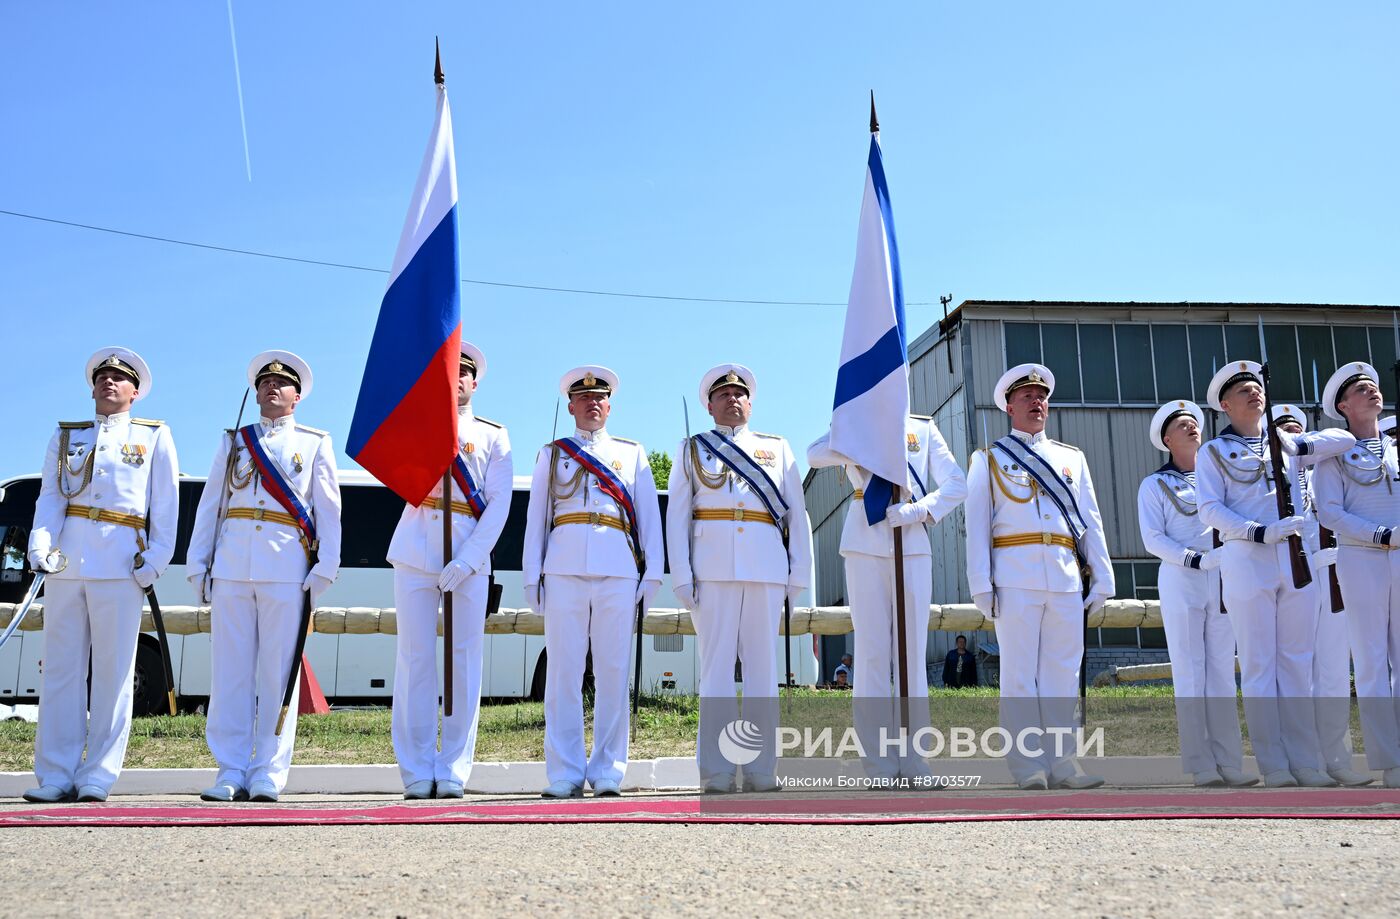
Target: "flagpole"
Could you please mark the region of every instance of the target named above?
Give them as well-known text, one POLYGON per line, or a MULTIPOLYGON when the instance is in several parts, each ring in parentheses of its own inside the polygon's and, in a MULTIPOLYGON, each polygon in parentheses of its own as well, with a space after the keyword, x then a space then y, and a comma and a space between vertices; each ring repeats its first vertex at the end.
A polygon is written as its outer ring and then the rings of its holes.
MULTIPOLYGON (((454 655, 453 594, 450 590, 443 593, 444 677, 443 702, 443 714, 445 718, 453 716, 454 655)), ((443 537, 443 568, 452 561, 452 488, 451 463, 443 474, 442 489, 443 537)), ((439 40, 435 36, 435 54, 434 81, 437 86, 445 86, 445 75, 441 64, 439 40)))
MULTIPOLYGON (((909 725, 909 682, 907 650, 905 588, 904 581, 904 551, 902 533, 903 528, 895 523, 891 523, 893 538, 894 566, 896 648, 899 662, 898 671, 901 728, 907 733, 909 725)), ((901 489, 897 484, 893 490, 892 503, 898 505, 900 501, 901 489)))

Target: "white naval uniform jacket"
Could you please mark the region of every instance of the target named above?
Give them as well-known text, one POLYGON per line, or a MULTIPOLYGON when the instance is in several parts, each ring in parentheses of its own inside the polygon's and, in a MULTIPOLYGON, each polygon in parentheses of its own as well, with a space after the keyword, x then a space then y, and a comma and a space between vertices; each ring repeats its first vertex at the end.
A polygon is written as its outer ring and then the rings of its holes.
MULTIPOLYGON (((922 510, 925 526, 904 527, 903 550, 906 556, 927 556, 932 554, 927 524, 936 524, 966 499, 968 490, 964 475, 933 420, 926 416, 910 415, 906 421, 906 457, 927 492, 921 491, 911 477, 905 482, 903 494, 922 510)), ((840 541, 840 553, 843 557, 855 555, 889 558, 893 557, 893 537, 891 524, 882 519, 872 526, 868 524, 862 500, 854 497, 850 502, 840 541)), ((831 449, 829 431, 808 447, 807 463, 814 468, 842 465, 854 488, 863 491, 872 477, 870 472, 831 449)))
MULTIPOLYGON (((1068 524, 1053 501, 1042 493, 1014 458, 992 445, 990 449, 999 467, 1000 481, 1011 495, 1004 494, 989 474, 986 451, 974 452, 969 468, 966 510, 968 582, 974 596, 992 591, 994 587, 1059 592, 1081 592, 1081 577, 1073 549, 1055 544, 1025 545, 993 549, 992 538, 1030 534, 1072 535, 1068 524)), ((1033 435, 1012 429, 1011 435, 1022 440, 1064 478, 1075 498, 1087 528, 1079 546, 1091 571, 1090 593, 1104 598, 1114 595, 1114 577, 1098 505, 1084 454, 1078 448, 1049 439, 1043 432, 1033 435)))
MULTIPOLYGON (((1218 531, 1223 541, 1239 540, 1263 543, 1265 526, 1279 520, 1268 440, 1263 440, 1262 457, 1228 426, 1221 434, 1202 446, 1197 459, 1197 490, 1200 516, 1207 526, 1218 531)), ((1355 444, 1355 437, 1339 429, 1325 429, 1292 437, 1298 447, 1298 456, 1283 456, 1285 474, 1289 476, 1295 513, 1303 517, 1306 512, 1306 493, 1300 486, 1298 471, 1305 465, 1341 453, 1355 444)))
MULTIPOLYGON (((811 530, 801 481, 789 443, 778 435, 755 433, 748 424, 734 428, 719 425, 716 429, 751 457, 787 503, 787 513, 774 524, 752 520, 692 520, 694 510, 767 512, 766 505, 745 479, 731 472, 721 460, 697 443, 693 454, 689 440, 681 441, 674 459, 668 489, 667 534, 673 584, 678 586, 703 581, 755 582, 783 585, 788 592, 801 591, 811 585, 812 553, 811 530), (713 489, 693 475, 693 456, 699 456, 700 468, 710 479, 723 478, 725 482, 713 489), (783 527, 788 531, 788 547, 783 546, 783 527)), ((759 475, 751 466, 746 472, 759 475)))
MULTIPOLYGON (((561 494, 575 489, 565 497, 551 497, 551 461, 555 450, 548 444, 541 449, 533 473, 522 562, 523 583, 528 586, 540 583, 541 574, 638 579, 638 568, 624 531, 601 524, 567 524, 551 529, 552 521, 567 513, 595 513, 625 520, 625 515, 610 496, 602 491, 592 474, 580 474, 578 463, 560 448, 553 470, 553 490, 561 494), (566 484, 577 475, 574 485, 566 484)), ((595 432, 575 431, 574 437, 583 444, 586 451, 613 471, 631 493, 640 531, 636 537, 646 560, 642 580, 661 582, 664 569, 664 547, 657 491, 645 448, 637 442, 613 437, 605 429, 595 432)))
MULTIPOLYGON (((208 575, 215 579, 250 582, 303 582, 308 573, 308 557, 300 541, 301 531, 294 526, 266 520, 218 518, 221 497, 227 486, 225 475, 230 442, 236 442, 233 486, 226 505, 229 510, 240 508, 286 513, 285 509, 265 490, 240 433, 224 432, 199 503, 187 558, 187 576, 208 575)), ((261 419, 262 443, 313 518, 319 545, 318 562, 313 572, 333 582, 338 573, 341 551, 341 499, 334 452, 329 434, 297 424, 291 415, 274 420, 261 419)))
MULTIPOLYGON (((459 412, 458 432, 459 452, 487 506, 480 520, 466 513, 453 512, 452 558, 463 563, 474 572, 482 575, 491 573, 490 555, 508 519, 513 487, 512 454, 507 430, 495 422, 475 416, 469 405, 459 412)), ((442 568, 442 511, 432 508, 432 500, 441 497, 442 485, 439 481, 421 506, 406 505, 394 532, 386 559, 392 564, 406 566, 430 573, 439 573, 442 568)), ((454 478, 452 482, 452 500, 465 504, 465 496, 454 478)))
MULTIPOLYGON (((1393 438, 1382 435, 1383 458, 1378 458, 1363 445, 1358 444, 1317 464, 1314 468, 1312 479, 1317 516, 1322 525, 1334 531, 1340 545, 1385 548, 1379 541, 1383 528, 1400 529, 1400 485, 1397 481, 1397 452, 1393 438)), ((1400 532, 1391 538, 1392 548, 1400 545, 1400 532)))
POLYGON ((141 554, 157 575, 163 572, 173 556, 178 524, 178 461, 170 431, 162 422, 131 418, 127 412, 97 417, 93 422, 61 423, 47 447, 29 546, 30 560, 45 556, 56 547, 69 560, 65 570, 48 575, 55 579, 116 579, 130 577, 139 548, 138 533, 146 547, 141 554), (66 515, 70 504, 147 518, 149 533, 119 524, 66 515), (82 485, 87 462, 92 462, 92 481, 69 500, 62 492, 72 493, 82 485), (64 432, 68 434, 67 453, 59 456, 64 432))
POLYGON ((1196 487, 1170 461, 1141 481, 1137 501, 1139 526, 1144 545, 1150 553, 1168 564, 1199 570, 1202 556, 1212 548, 1211 528, 1201 519, 1198 509, 1196 487))

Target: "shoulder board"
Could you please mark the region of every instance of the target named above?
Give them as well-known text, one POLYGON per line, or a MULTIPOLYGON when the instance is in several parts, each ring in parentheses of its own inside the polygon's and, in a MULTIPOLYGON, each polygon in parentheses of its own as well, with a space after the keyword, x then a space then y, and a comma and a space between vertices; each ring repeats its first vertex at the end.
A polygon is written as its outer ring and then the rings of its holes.
POLYGON ((781 435, 758 432, 753 432, 755 436, 769 439, 782 440, 781 435))
POLYGON ((90 428, 94 425, 92 421, 74 422, 68 422, 60 421, 58 424, 61 429, 72 430, 78 430, 90 428))
POLYGON ((504 426, 500 423, 495 421, 478 415, 479 416, 475 416, 475 420, 496 428, 503 428, 504 426))
POLYGON ((157 420, 137 418, 134 417, 130 419, 131 423, 152 427, 160 427, 164 425, 163 420, 157 420))
POLYGON ((1077 452, 1082 452, 1082 450, 1074 445, 1058 441, 1051 439, 1050 442, 1062 447, 1068 448, 1077 452))
POLYGON ((316 435, 322 437, 329 436, 329 432, 323 430, 317 429, 299 423, 295 424, 295 429, 302 432, 316 435))
POLYGON ((639 442, 637 441, 615 436, 612 436, 611 440, 612 439, 619 442, 630 444, 636 446, 640 446, 639 442))
POLYGON ((913 418, 926 421, 932 421, 934 416, 914 413, 910 413, 910 417, 913 418))

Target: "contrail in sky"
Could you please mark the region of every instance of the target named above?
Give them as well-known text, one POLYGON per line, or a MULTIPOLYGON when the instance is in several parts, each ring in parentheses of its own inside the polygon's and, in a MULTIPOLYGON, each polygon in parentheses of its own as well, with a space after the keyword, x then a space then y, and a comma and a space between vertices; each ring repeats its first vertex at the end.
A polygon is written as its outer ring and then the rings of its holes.
POLYGON ((248 181, 251 181, 251 165, 243 97, 234 23, 232 0, 228 0, 227 4, 236 83, 245 157, 245 165, 248 181))

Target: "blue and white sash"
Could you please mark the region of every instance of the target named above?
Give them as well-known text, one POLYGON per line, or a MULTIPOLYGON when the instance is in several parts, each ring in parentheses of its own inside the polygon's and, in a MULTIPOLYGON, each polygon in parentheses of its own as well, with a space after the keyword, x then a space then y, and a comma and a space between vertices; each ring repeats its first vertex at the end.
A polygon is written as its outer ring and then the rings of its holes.
POLYGON ((752 491, 760 497, 776 525, 781 526, 789 511, 788 504, 775 484, 753 458, 718 430, 695 435, 695 440, 705 449, 713 454, 728 468, 747 483, 752 491))
POLYGON ((1087 528, 1072 490, 1057 471, 1053 469, 1045 459, 1014 436, 1009 435, 996 441, 995 445, 1020 464, 1058 508, 1063 516, 1076 542, 1082 540, 1087 528))
POLYGON ((917 492, 914 496, 914 500, 920 500, 928 495, 928 490, 912 464, 907 464, 911 477, 913 483, 917 492))

